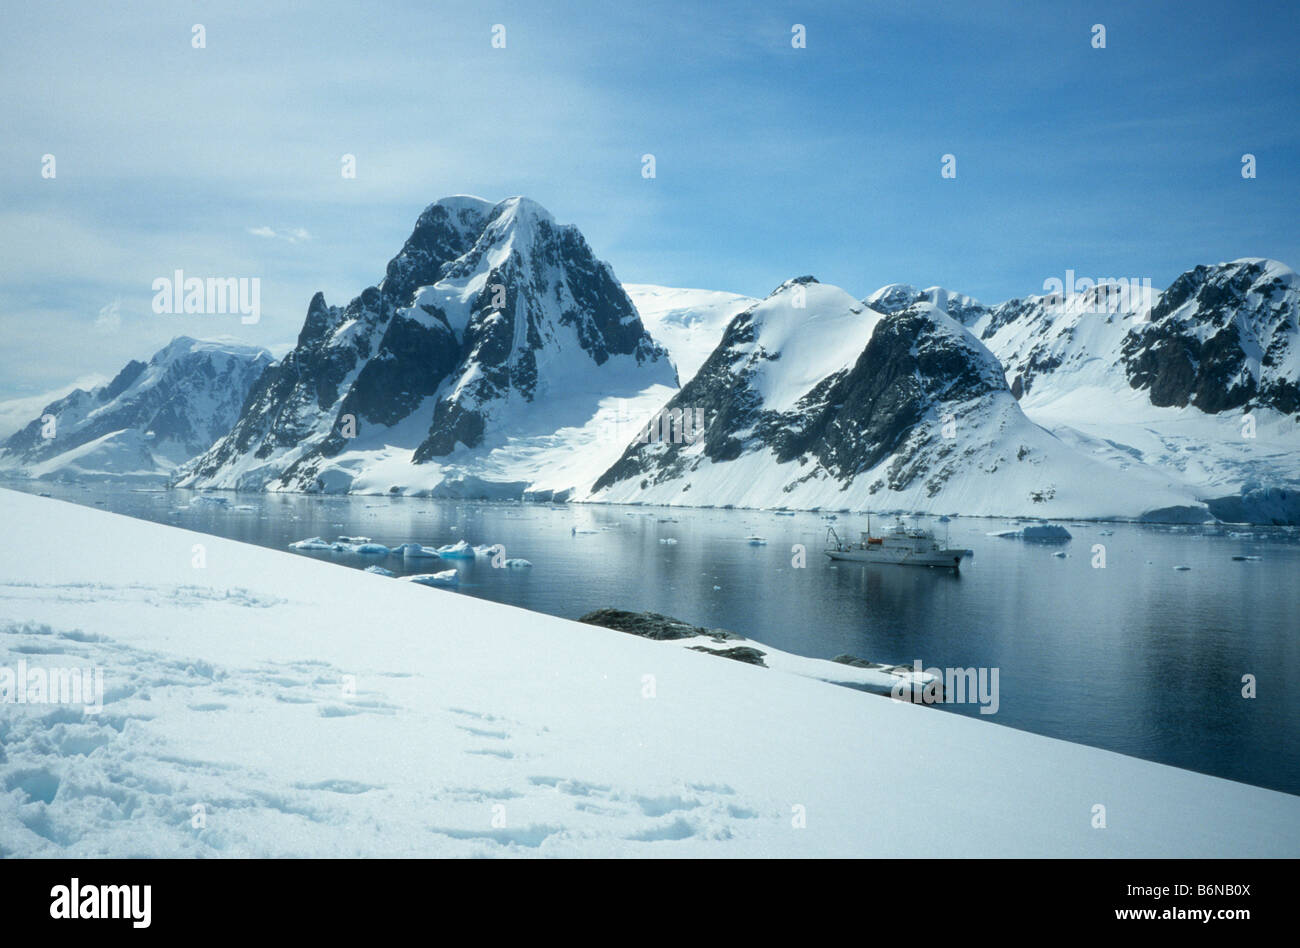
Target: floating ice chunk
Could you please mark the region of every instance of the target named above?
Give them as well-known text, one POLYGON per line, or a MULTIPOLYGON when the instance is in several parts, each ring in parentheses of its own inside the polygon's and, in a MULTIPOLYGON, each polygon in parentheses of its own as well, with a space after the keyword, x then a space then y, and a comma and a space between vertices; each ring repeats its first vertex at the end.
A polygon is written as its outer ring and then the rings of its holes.
POLYGON ((310 538, 290 543, 289 548, 297 550, 335 550, 336 544, 325 540, 319 537, 310 538))
POLYGON ((670 545, 675 545, 678 543, 677 539, 669 537, 671 538, 661 538, 657 541, 661 544, 670 545))
POLYGON ((758 546, 767 545, 767 539, 756 535, 747 537, 746 539, 749 545, 758 546))
POLYGON ((393 553, 400 553, 406 558, 439 558, 437 550, 432 547, 426 547, 416 543, 406 543, 394 549, 393 553))
POLYGON ((1247 555, 1242 554, 1238 555, 1234 555, 1230 558, 1234 561, 1259 561, 1262 557, 1259 555, 1247 555))
POLYGON ((1191 569, 1191 567, 1187 565, 1177 565, 1172 568, 1176 571, 1187 571, 1191 569))
POLYGON ((444 558, 458 559, 473 559, 476 554, 474 549, 466 540, 462 540, 455 543, 437 548, 438 555, 444 558))
POLYGON ((422 574, 405 577, 409 581, 423 585, 441 587, 458 586, 459 578, 457 569, 450 569, 432 574, 422 574))
POLYGON ((512 558, 506 560, 504 565, 509 568, 531 568, 533 564, 528 560, 520 558, 512 558))
POLYGON ((496 544, 480 544, 473 547, 474 553, 478 556, 490 556, 495 554, 499 549, 504 550, 504 548, 496 544))
POLYGON ((365 572, 372 573, 383 576, 390 577, 396 576, 394 572, 385 568, 376 565, 373 565, 366 567, 365 572))
POLYGON ((387 556, 392 552, 388 547, 381 544, 373 543, 362 543, 351 546, 350 551, 358 554, 387 556))
POLYGON ((336 540, 340 543, 349 545, 366 544, 371 542, 371 538, 362 536, 351 537, 339 535, 336 540))
POLYGON ((1017 529, 994 532, 986 534, 990 537, 1020 539, 1037 542, 1061 542, 1071 540, 1072 536, 1066 528, 1055 524, 1029 524, 1017 529))
POLYGON ((1051 554, 1057 558, 1065 558, 1069 555, 1063 551, 1058 551, 1051 554))
POLYGON ((191 499, 190 506, 211 506, 226 507, 229 503, 229 499, 223 496, 199 495, 191 499))

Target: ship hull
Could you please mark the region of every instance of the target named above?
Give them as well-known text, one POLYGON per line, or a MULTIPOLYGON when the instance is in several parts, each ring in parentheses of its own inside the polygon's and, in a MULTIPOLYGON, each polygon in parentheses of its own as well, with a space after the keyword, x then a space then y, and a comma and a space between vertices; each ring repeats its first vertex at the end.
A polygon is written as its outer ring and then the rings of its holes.
POLYGON ((963 559, 972 555, 972 551, 965 549, 944 549, 928 551, 895 550, 877 548, 864 550, 859 549, 839 551, 835 550, 824 550, 825 554, 832 560, 872 564, 920 566, 958 570, 963 559))

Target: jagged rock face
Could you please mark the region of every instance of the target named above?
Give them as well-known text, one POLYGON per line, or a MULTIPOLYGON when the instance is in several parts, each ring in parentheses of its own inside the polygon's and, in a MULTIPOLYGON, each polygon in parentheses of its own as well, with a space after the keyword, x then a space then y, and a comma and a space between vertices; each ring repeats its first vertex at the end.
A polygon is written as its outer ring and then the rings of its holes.
POLYGON ((648 336, 634 308, 607 265, 597 260, 576 227, 557 225, 543 207, 518 197, 494 205, 475 198, 447 198, 426 209, 380 285, 368 289, 342 310, 327 306, 319 293, 312 301, 296 348, 262 381, 235 429, 192 467, 182 484, 316 490, 329 460, 348 448, 350 434, 402 424, 422 426, 427 434, 413 447, 416 464, 482 445, 493 431, 535 406, 543 410, 547 396, 585 383, 594 392, 610 387, 587 376, 613 358, 625 356, 667 385, 675 381, 666 352, 648 336))
MULTIPOLYGON (((338 452, 344 442, 335 420, 352 413, 357 428, 369 421, 387 425, 404 416, 447 375, 455 350, 448 333, 393 318, 421 284, 436 282, 445 266, 469 250, 486 217, 486 202, 448 202, 433 204, 422 213, 400 253, 389 262, 382 286, 367 288, 344 308, 328 306, 321 292, 312 297, 296 347, 262 377, 232 431, 194 464, 183 483, 197 484, 220 475, 223 469, 248 457, 264 459, 313 439, 318 452, 327 456, 338 452), (421 360, 428 359, 428 372, 421 360)), ((290 461, 279 474, 293 475, 305 458, 290 461)))
MULTIPOLYGON (((941 305, 948 313, 971 329, 1002 361, 1013 395, 1019 399, 1033 392, 1041 396, 1064 393, 1081 384, 1105 384, 1095 375, 1098 366, 1146 394, 1155 407, 1193 407, 1210 414, 1252 406, 1269 407, 1290 415, 1300 410, 1300 358, 1297 353, 1300 282, 1290 268, 1270 260, 1250 259, 1186 270, 1164 293, 1137 293, 1117 307, 1114 289, 1100 285, 1064 300, 1038 296, 1011 300, 993 307, 941 305)), ((940 304, 934 291, 918 291, 900 285, 883 289, 869 300, 873 305, 899 308, 912 299, 927 298, 940 304)))
POLYGON ((865 299, 864 303, 875 311, 888 315, 900 312, 919 303, 932 304, 958 322, 966 326, 971 326, 990 312, 989 308, 970 297, 938 287, 919 289, 908 284, 898 283, 883 287, 865 299))
MULTIPOLYGON (((29 468, 50 462, 110 435, 115 443, 98 452, 103 456, 113 455, 119 463, 129 457, 130 469, 103 473, 162 473, 199 453, 230 430, 249 392, 272 360, 269 352, 261 348, 198 341, 182 336, 154 355, 148 363, 132 360, 106 385, 89 391, 78 390, 47 406, 39 417, 5 441, 0 453, 5 468, 29 468), (43 437, 43 417, 54 415, 54 438, 43 437)), ((82 458, 78 470, 93 470, 95 457, 82 458)))
POLYGON ((1211 267, 1199 266, 1181 275, 1163 294, 1151 313, 1151 325, 1135 327, 1123 344, 1124 365, 1132 387, 1148 390, 1153 405, 1183 407, 1190 405, 1212 414, 1255 404, 1290 414, 1300 411, 1300 381, 1296 377, 1297 315, 1300 299, 1295 273, 1268 261, 1252 260, 1211 267))
MULTIPOLYGON (((450 389, 436 404, 428 436, 413 456, 416 462, 449 455, 459 443, 471 448, 481 444, 495 405, 513 394, 529 402, 537 400, 541 388, 560 380, 539 376, 539 359, 563 358, 565 340, 561 327, 570 328, 587 360, 598 367, 615 355, 631 355, 639 365, 668 358, 643 329, 637 312, 608 267, 595 259, 581 234, 574 227, 559 227, 531 206, 505 207, 490 224, 478 246, 446 272, 446 283, 455 289, 483 272, 484 289, 470 306, 461 349, 462 355, 450 389)), ((438 302, 448 294, 436 287, 419 300, 428 311, 445 322, 449 321, 438 302)))
POLYGON ((706 461, 723 464, 758 451, 769 450, 775 463, 816 461, 821 471, 845 483, 895 456, 887 487, 902 489, 929 467, 915 462, 939 436, 933 424, 945 406, 968 406, 987 396, 1007 393, 1000 364, 967 331, 930 302, 915 302, 885 317, 861 305, 849 311, 859 314, 868 339, 855 360, 822 376, 790 404, 773 405, 763 396, 774 384, 758 378, 760 369, 785 357, 757 342, 764 336, 763 307, 754 307, 732 320, 717 350, 667 407, 667 413, 703 410, 707 421, 701 449, 673 440, 631 444, 617 463, 595 483, 597 492, 631 478, 649 485, 683 478, 706 461))
MULTIPOLYGON (((820 395, 819 390, 803 394, 796 405, 774 405, 762 397, 768 376, 780 376, 785 366, 776 364, 789 355, 780 344, 783 334, 768 332, 771 323, 789 322, 797 328, 799 321, 815 314, 819 319, 862 316, 859 337, 864 340, 870 324, 867 308, 836 288, 822 286, 810 275, 785 282, 764 300, 732 318, 717 347, 692 378, 665 406, 663 415, 707 419, 701 438, 688 440, 670 438, 631 444, 616 464, 596 481, 592 489, 598 491, 628 478, 645 478, 655 483, 676 478, 701 460, 728 462, 762 446, 780 446, 799 436, 820 395), (687 451, 688 444, 700 442, 699 450, 687 451)), ((814 384, 826 376, 815 372, 814 384)))
MULTIPOLYGON (((799 435, 777 445, 777 458, 781 462, 806 453, 816 456, 824 468, 841 479, 851 479, 897 454, 910 433, 938 406, 967 404, 981 397, 1007 391, 999 362, 954 325, 945 325, 937 313, 924 304, 910 307, 880 321, 852 371, 835 379, 824 395, 814 393, 821 409, 799 435)), ((898 457, 899 471, 908 468, 909 457, 898 457)), ((904 488, 908 482, 895 478, 894 489, 904 488)))

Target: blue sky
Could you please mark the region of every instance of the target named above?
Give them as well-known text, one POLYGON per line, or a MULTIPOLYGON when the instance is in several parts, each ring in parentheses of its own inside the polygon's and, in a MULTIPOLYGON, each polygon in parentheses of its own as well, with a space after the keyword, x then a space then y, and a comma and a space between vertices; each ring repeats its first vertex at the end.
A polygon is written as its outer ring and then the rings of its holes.
POLYGON ((148 355, 179 333, 275 345, 294 340, 314 290, 339 305, 379 278, 424 205, 446 194, 529 195, 581 230, 621 279, 764 295, 788 277, 809 273, 861 296, 890 281, 943 285, 991 302, 1039 291, 1050 276, 1141 277, 1161 288, 1189 266, 1266 255, 1300 267, 1300 67, 1295 45, 1300 5, 1125 2, 1016 3, 315 3, 51 3, 7 8, 0 38, 0 301, 7 345, 0 347, 0 397, 37 393, 148 355), (250 327, 229 316, 157 316, 150 310, 152 280, 180 268, 192 275, 260 278, 263 319, 250 327), (1241 178, 1242 154, 1256 155, 1258 178, 1241 178), (940 177, 942 155, 956 155, 957 178, 940 177), (341 177, 342 154, 356 155, 357 178, 341 177), (807 49, 791 48, 794 23, 807 27, 807 49), (655 154, 657 177, 641 177, 642 154, 655 154), (41 178, 42 155, 55 155, 57 178, 41 178), (506 26, 506 49, 492 49, 492 26, 506 26), (206 27, 206 49, 191 47, 194 23, 206 27), (1106 49, 1091 47, 1095 23, 1106 26, 1106 49))

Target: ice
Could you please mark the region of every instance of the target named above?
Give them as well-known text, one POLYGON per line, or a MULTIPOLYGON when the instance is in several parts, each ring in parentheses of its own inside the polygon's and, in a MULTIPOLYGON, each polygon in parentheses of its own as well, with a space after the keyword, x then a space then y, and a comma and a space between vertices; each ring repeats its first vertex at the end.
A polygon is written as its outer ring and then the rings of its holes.
POLYGON ((407 543, 394 548, 393 553, 399 553, 406 558, 439 558, 439 553, 435 548, 423 546, 417 543, 407 543))
POLYGON ((505 566, 509 568, 531 568, 533 564, 528 560, 520 558, 512 558, 505 561, 505 566))
POLYGON ((372 565, 365 568, 365 572, 374 573, 374 574, 389 577, 394 577, 396 574, 392 571, 377 565, 372 565))
POLYGON ((458 585, 459 578, 457 569, 449 569, 438 573, 413 575, 405 578, 410 582, 428 586, 445 587, 458 585))
POLYGON ((370 555, 388 556, 392 551, 385 545, 369 542, 369 538, 359 537, 340 537, 338 541, 326 541, 319 537, 313 537, 289 544, 290 549, 312 551, 348 552, 370 555))
POLYGON ((657 541, 661 544, 670 545, 676 545, 679 541, 677 539, 669 537, 670 538, 661 538, 657 541))
POLYGON ((442 558, 455 559, 471 559, 475 558, 475 550, 465 539, 452 544, 447 545, 437 548, 437 552, 442 558))
POLYGON ((322 550, 326 551, 333 550, 337 544, 329 541, 325 541, 319 537, 310 538, 290 543, 289 548, 297 550, 322 550))
POLYGON ((1017 529, 987 533, 989 537, 1019 539, 1038 542, 1062 542, 1071 540, 1072 536, 1065 527, 1053 524, 1030 524, 1017 529))
POLYGON ((202 494, 192 498, 190 502, 190 507, 199 506, 228 507, 229 503, 229 499, 223 496, 206 495, 202 494))

